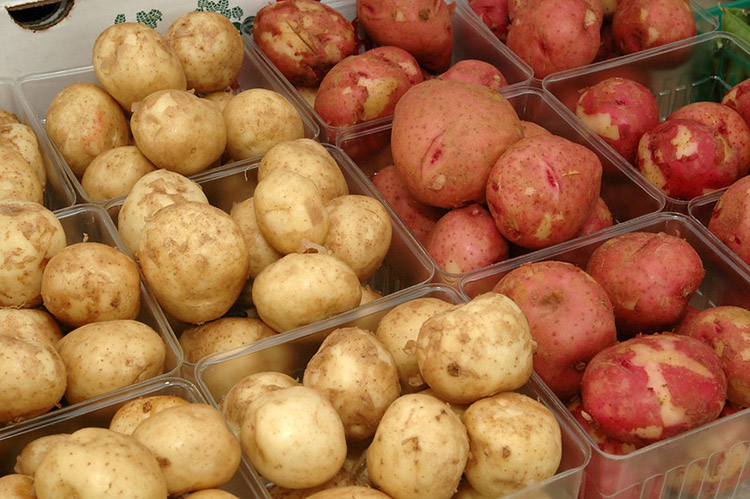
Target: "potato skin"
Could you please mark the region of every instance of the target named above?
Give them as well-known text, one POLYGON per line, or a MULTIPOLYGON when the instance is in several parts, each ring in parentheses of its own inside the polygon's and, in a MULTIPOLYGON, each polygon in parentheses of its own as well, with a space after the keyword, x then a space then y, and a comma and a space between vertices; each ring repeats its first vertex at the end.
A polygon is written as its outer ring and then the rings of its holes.
POLYGON ((232 206, 230 215, 237 224, 243 235, 248 252, 249 258, 250 278, 254 279, 265 267, 281 258, 283 254, 270 245, 264 236, 258 225, 257 218, 255 214, 254 198, 250 197, 232 206))
POLYGON ((501 88, 507 86, 508 82, 497 67, 484 61, 476 59, 463 59, 455 63, 446 71, 438 76, 439 79, 451 79, 472 82, 487 86, 492 90, 497 91, 501 88))
POLYGON ((36 133, 30 126, 20 123, 9 123, 5 124, 0 124, 0 145, 6 145, 16 150, 29 164, 39 179, 42 189, 46 184, 46 170, 39 143, 36 133))
POLYGON ((0 200, 9 200, 30 201, 43 204, 44 200, 44 189, 37 175, 32 167, 20 153, 15 150, 11 145, 0 144, 0 200))
POLYGON ((146 174, 155 171, 156 167, 142 153, 137 146, 129 145, 110 149, 99 154, 88 166, 81 179, 81 185, 90 198, 104 200, 127 195, 138 180, 146 174))
POLYGON ((49 312, 42 308, 13 308, 5 307, 0 309, 0 335, 9 334, 30 341, 40 342, 48 344, 54 348, 63 335, 59 324, 49 312))
POLYGON ((181 397, 173 395, 152 395, 130 400, 117 410, 110 420, 109 429, 127 435, 131 435, 137 426, 143 421, 160 411, 173 406, 191 403, 181 397))
POLYGON ((691 5, 683 0, 619 0, 612 19, 612 32, 617 47, 622 54, 629 54, 695 36, 697 32, 696 20, 691 5))
POLYGON ((258 318, 250 317, 222 317, 202 324, 190 326, 183 331, 179 338, 187 362, 196 363, 201 359, 211 354, 232 349, 239 346, 248 344, 263 338, 272 336, 277 333, 258 318))
POLYGON ((36 497, 33 486, 33 477, 20 474, 9 474, 0 477, 0 496, 1 496, 7 499, 35 499, 36 497))
POLYGON ((725 190, 714 207, 708 223, 708 229, 715 235, 746 263, 750 263, 750 213, 747 192, 750 187, 750 177, 746 176, 739 179, 725 190))

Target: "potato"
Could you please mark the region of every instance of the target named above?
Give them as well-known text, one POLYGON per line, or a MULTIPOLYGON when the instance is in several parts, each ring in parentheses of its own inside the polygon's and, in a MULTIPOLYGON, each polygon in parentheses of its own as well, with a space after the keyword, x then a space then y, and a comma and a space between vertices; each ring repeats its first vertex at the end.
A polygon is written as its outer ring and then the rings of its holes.
POLYGON ((27 309, 7 308, 0 308, 0 335, 9 334, 30 341, 42 342, 48 344, 54 348, 63 335, 60 326, 51 314, 42 308, 27 309))
POLYGON ((240 434, 242 449, 252 465, 262 476, 279 486, 291 488, 307 488, 323 484, 334 476, 341 468, 346 458, 347 448, 344 427, 338 414, 328 399, 313 389, 303 386, 294 386, 265 393, 254 399, 248 406, 240 434))
POLYGON ((471 301, 456 305, 427 319, 422 326, 418 336, 416 354, 420 372, 423 378, 440 399, 453 403, 468 403, 497 392, 516 389, 527 382, 533 370, 533 353, 536 346, 530 331, 528 321, 519 307, 507 296, 488 291, 475 297, 471 301))
POLYGON ((91 323, 79 327, 66 334, 56 347, 67 371, 67 385, 65 391, 65 398, 71 405, 100 395, 150 379, 163 373, 166 354, 166 348, 163 340, 159 334, 147 324, 133 320, 110 320, 91 323))
POLYGON ((284 373, 272 371, 263 371, 247 375, 235 383, 227 393, 221 398, 220 409, 234 435, 239 438, 240 432, 248 405, 256 398, 264 393, 300 384, 297 380, 284 373))
POLYGON ((5 124, 16 123, 20 122, 16 114, 6 110, 0 108, 0 124, 4 125, 5 124))
POLYGON ((385 412, 367 452, 367 467, 371 481, 391 497, 435 498, 450 498, 456 490, 469 455, 469 438, 465 427, 446 403, 431 395, 419 394, 407 394, 396 399, 385 412))
POLYGON ((282 142, 270 148, 263 156, 260 162, 257 173, 258 181, 261 181, 272 172, 279 169, 288 170, 298 173, 314 182, 320 193, 325 203, 337 197, 349 194, 349 189, 341 169, 333 156, 325 147, 315 140, 304 138, 282 142))
POLYGON ((124 201, 118 215, 118 229, 128 247, 137 259, 138 257, 137 251, 145 224, 160 208, 181 201, 193 201, 208 204, 208 200, 200 185, 194 181, 178 173, 167 170, 157 170, 141 177, 134 185, 124 201))
POLYGON ((254 198, 250 197, 232 206, 230 215, 237 225, 243 235, 249 258, 249 276, 253 280, 265 267, 281 258, 283 254, 275 249, 268 242, 261 231, 256 219, 254 204, 254 198))
POLYGON ((354 497, 358 499, 387 499, 389 496, 375 489, 359 485, 351 485, 347 486, 337 487, 320 491, 308 496, 309 499, 346 499, 354 497))
POLYGON ((227 103, 223 111, 223 115, 227 130, 227 150, 231 158, 236 161, 243 159, 262 156, 273 146, 280 142, 299 139, 305 137, 305 131, 301 115, 289 101, 281 94, 272 90, 261 88, 251 88, 234 95, 227 103))
POLYGON ((696 20, 691 4, 682 0, 620 0, 612 18, 612 31, 615 42, 620 52, 624 54, 629 54, 656 47, 695 36, 697 32, 696 20))
POLYGON ((21 154, 16 151, 12 146, 8 145, 0 144, 0 200, 9 200, 28 201, 35 202, 40 204, 44 204, 44 189, 37 175, 32 167, 21 154))
POLYGON ((67 441, 70 435, 69 433, 55 433, 41 436, 33 440, 26 444, 16 458, 16 463, 14 467, 15 472, 33 477, 42 459, 51 448, 61 442, 67 441))
POLYGON ((131 435, 135 429, 142 421, 167 408, 190 403, 189 401, 179 396, 173 395, 154 395, 139 397, 127 402, 120 407, 110 419, 109 429, 127 435, 131 435))
POLYGON ((509 0, 469 0, 468 4, 471 9, 499 40, 505 43, 507 40, 507 35, 510 24, 508 10, 509 0))
POLYGON ((147 283, 166 312, 183 322, 200 323, 219 318, 227 312, 240 294, 249 274, 248 252, 241 232, 231 217, 220 209, 202 202, 186 201, 166 206, 157 211, 145 224, 137 253, 141 269, 147 283))
POLYGON ((714 420, 718 417, 726 401, 727 384, 720 360, 711 347, 692 337, 670 333, 656 333, 648 335, 640 335, 602 350, 590 361, 583 376, 581 396, 584 410, 600 430, 610 437, 638 445, 650 444, 676 435, 714 420))
POLYGON ((75 82, 68 85, 55 95, 46 112, 45 129, 49 137, 58 149, 73 173, 80 178, 91 161, 101 153, 114 147, 128 145, 130 138, 129 125, 123 111, 114 99, 107 92, 97 85, 86 82, 75 82))
POLYGON ((42 273, 41 292, 45 308, 59 320, 72 326, 77 326, 98 321, 122 319, 135 319, 140 311, 141 297, 141 282, 137 264, 128 256, 119 249, 102 243, 92 242, 82 242, 69 245, 50 259, 42 273))
POLYGON ((750 207, 746 193, 750 184, 750 177, 746 176, 736 181, 723 192, 714 206, 708 224, 708 229, 732 251, 746 263, 750 263, 750 221, 750 207))
POLYGON ((292 253, 267 266, 254 280, 252 296, 258 314, 263 321, 276 331, 283 332, 327 318, 352 309, 358 306, 361 298, 362 288, 355 272, 346 264, 334 256, 320 253, 292 253))
POLYGON ((438 79, 449 79, 472 82, 487 86, 492 90, 497 91, 501 88, 507 86, 508 82, 498 68, 491 64, 481 60, 475 59, 463 59, 455 63, 445 72, 437 76, 438 79))
POLYGON ((484 86, 460 81, 432 79, 413 86, 400 100, 394 112, 391 140, 392 155, 399 175, 415 199, 429 205, 447 208, 464 206, 473 202, 484 202, 485 188, 490 170, 495 162, 506 149, 522 137, 518 115, 506 98, 484 86))
POLYGON ((243 345, 247 345, 255 341, 275 335, 277 333, 259 319, 252 317, 223 317, 201 324, 187 327, 178 338, 183 349, 186 362, 196 363, 201 359, 214 353, 230 350, 243 345))
POLYGON ((132 437, 150 450, 157 458, 170 495, 177 495, 196 490, 208 488, 217 488, 229 481, 235 474, 239 466, 241 458, 240 444, 228 429, 219 411, 208 404, 192 403, 171 407, 156 413, 139 424, 132 433, 132 437))
POLYGON ((601 451, 611 454, 623 456, 629 454, 634 451, 643 446, 625 442, 619 440, 608 436, 596 427, 590 415, 584 411, 581 401, 580 396, 575 396, 568 402, 567 407, 574 418, 593 441, 601 451))
POLYGON ((507 495, 538 483, 553 476, 557 471, 562 459, 562 438, 560 425, 553 412, 540 402, 528 396, 514 392, 504 392, 473 402, 466 411, 462 420, 469 434, 470 452, 465 471, 466 479, 480 493, 493 497, 507 495))
POLYGON ((741 81, 728 90, 722 97, 721 102, 735 110, 742 116, 746 123, 750 123, 750 110, 747 90, 750 88, 750 79, 746 79, 741 81))
POLYGON ((5 424, 18 422, 47 412, 58 405, 66 390, 66 368, 61 357, 53 347, 45 343, 27 340, 8 334, 0 334, 0 349, 3 353, 0 357, 0 423, 5 424))
POLYGON ((188 499, 240 499, 232 493, 219 489, 204 489, 189 494, 184 497, 188 499))
POLYGON ((347 441, 363 441, 373 435, 386 409, 400 394, 400 387, 398 370, 394 360, 388 349, 369 331, 355 327, 345 327, 336 329, 329 334, 306 365, 302 382, 304 386, 314 389, 330 400, 343 422, 347 441))
POLYGON ((66 247, 66 235, 61 223, 53 212, 38 203, 26 201, 7 201, 0 201, 0 236, 5 243, 0 248, 0 259, 3 263, 0 267, 0 307, 33 307, 42 303, 41 284, 44 269, 49 259, 66 247))
POLYGON ((612 213, 603 198, 599 197, 595 203, 594 207, 589 216, 584 222, 578 232, 573 237, 575 238, 594 233, 614 225, 614 218, 612 213))
POLYGON ((371 48, 367 52, 369 56, 376 56, 392 63, 399 67, 406 75, 412 85, 421 82, 425 79, 425 74, 418 62, 411 53, 399 47, 391 45, 383 45, 371 48))
POLYGON ((129 437, 104 428, 85 427, 72 433, 68 440, 52 447, 42 460, 34 477, 34 486, 38 499, 48 499, 68 496, 83 499, 91 499, 104 497, 163 498, 167 496, 167 487, 156 457, 147 450, 143 445, 129 437))
POLYGON ((30 126, 19 123, 0 124, 0 145, 8 145, 15 149, 29 164, 38 177, 43 189, 46 184, 46 169, 42 155, 38 139, 34 130, 30 126))
POLYGON ((111 25, 99 34, 94 43, 92 57, 93 67, 97 78, 104 88, 127 112, 131 112, 131 104, 142 100, 148 95, 159 90, 169 89, 186 90, 186 77, 178 55, 161 34, 145 24, 133 22, 124 22, 111 25))
POLYGON ((323 245, 334 256, 340 259, 352 268, 361 282, 369 279, 381 266, 390 249, 393 231, 390 216, 385 206, 375 198, 363 195, 350 194, 333 199, 324 205, 328 214, 329 226, 323 245))
POLYGON ((264 238, 274 249, 283 254, 306 251, 308 245, 323 245, 329 230, 329 217, 321 193, 313 181, 302 175, 290 170, 276 170, 271 172, 258 182, 253 195, 253 202, 257 224, 264 238))
POLYGON ((578 393, 586 363, 599 351, 617 342, 614 308, 604 287, 583 270, 572 264, 556 261, 540 261, 522 265, 505 274, 492 290, 505 295, 514 301, 524 313, 537 346, 534 355, 534 369, 541 378, 563 401, 578 393))
POLYGON ((222 113, 227 103, 235 93, 233 90, 229 89, 230 90, 224 90, 212 92, 204 95, 202 97, 215 103, 219 108, 222 113))
POLYGON ((256 45, 293 85, 316 86, 330 69, 343 58, 355 54, 358 48, 355 30, 352 24, 333 7, 311 0, 291 0, 283 2, 266 4, 258 10, 254 21, 252 35, 256 45))
POLYGON ((26 475, 14 474, 10 474, 8 475, 0 476, 0 496, 6 499, 35 499, 36 495, 34 492, 33 484, 34 482, 32 477, 26 475))
POLYGON ((391 353, 398 369, 402 393, 411 393, 424 389, 426 385, 420 374, 416 354, 416 344, 421 326, 428 318, 452 307, 451 303, 442 299, 433 297, 422 297, 409 300, 395 306, 384 315, 380 321, 375 332, 376 336, 391 353))
POLYGON ((525 138, 529 138, 538 135, 544 135, 552 133, 540 124, 530 121, 526 120, 520 120, 520 124, 523 132, 522 136, 525 138))
POLYGON ((150 93, 142 100, 133 103, 130 123, 134 140, 139 149, 155 166, 176 172, 187 176, 197 174, 216 164, 222 156, 227 144, 227 128, 221 111, 218 106, 209 100, 200 98, 185 90, 167 89, 150 93))
POLYGON ((391 45, 399 47, 411 53, 423 67, 432 72, 439 73, 445 71, 451 64, 454 34, 451 19, 451 10, 445 2, 425 0, 415 1, 391 0, 386 1, 365 0, 357 2, 357 18, 369 37, 378 45, 391 45))
POLYGON ((104 200, 127 195, 139 179, 146 174, 157 170, 154 165, 135 145, 125 145, 104 151, 93 159, 82 176, 80 183, 86 193, 91 199, 104 200))
POLYGON ((191 11, 177 18, 169 27, 165 35, 166 41, 173 49, 180 61, 186 77, 186 87, 201 93, 205 93, 222 90, 234 83, 239 75, 244 57, 244 47, 240 33, 228 18, 219 12, 199 11, 191 11))

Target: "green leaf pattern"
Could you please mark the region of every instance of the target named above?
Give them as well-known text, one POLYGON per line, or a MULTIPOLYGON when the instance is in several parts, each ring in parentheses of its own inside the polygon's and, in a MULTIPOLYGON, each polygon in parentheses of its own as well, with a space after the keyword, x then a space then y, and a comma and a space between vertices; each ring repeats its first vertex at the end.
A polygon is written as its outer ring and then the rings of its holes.
MULTIPOLYGON (((253 15, 242 21, 244 10, 239 6, 229 7, 229 0, 197 0, 196 11, 216 12, 220 13, 231 20, 236 19, 233 23, 239 30, 241 25, 251 20, 253 15)), ((152 28, 156 29, 159 22, 163 20, 163 15, 161 11, 157 9, 152 9, 149 11, 140 11, 136 13, 136 22, 142 23, 152 28)), ((125 13, 116 14, 113 24, 123 23, 127 21, 125 13)))

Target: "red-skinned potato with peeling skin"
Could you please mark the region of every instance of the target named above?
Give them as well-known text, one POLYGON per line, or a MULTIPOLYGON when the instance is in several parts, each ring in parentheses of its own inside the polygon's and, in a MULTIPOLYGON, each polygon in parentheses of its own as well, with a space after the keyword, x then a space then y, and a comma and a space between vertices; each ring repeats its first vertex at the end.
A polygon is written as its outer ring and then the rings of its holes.
POLYGON ((614 222, 613 216, 605 201, 600 196, 595 204, 594 208, 589 216, 574 237, 581 237, 585 235, 591 234, 612 226, 614 222))
POLYGON ((521 139, 522 131, 517 113, 506 97, 479 84, 450 80, 431 79, 414 86, 398 102, 394 112, 391 136, 391 147, 394 163, 400 176, 414 197, 425 204, 445 208, 456 208, 476 202, 481 203, 485 200, 485 186, 492 165, 509 146, 521 139))
POLYGON ((525 138, 510 147, 493 166, 486 184, 486 198, 489 209, 501 234, 511 242, 528 249, 541 249, 571 239, 580 229, 592 211, 600 193, 602 166, 596 154, 586 147, 560 136, 550 134, 525 138))
POLYGON ((623 442, 608 436, 595 427, 591 418, 583 409, 580 397, 576 396, 567 403, 567 407, 574 418, 588 434, 600 450, 609 454, 623 456, 631 453, 640 447, 630 443, 623 442))
POLYGON ((693 10, 689 2, 685 0, 620 0, 612 18, 612 25, 613 35, 618 48, 623 54, 629 54, 688 38, 697 35, 697 26, 693 10))
POLYGON ((670 197, 687 200, 730 185, 739 178, 739 159, 736 151, 726 138, 716 129, 693 119, 675 118, 666 120, 642 135, 636 155, 636 166, 643 176, 670 197))
POLYGON ((746 123, 750 124, 750 79, 747 79, 740 82, 730 89, 722 98, 721 103, 725 104, 734 109, 742 116, 746 123))
POLYGON ((667 332, 637 336, 602 350, 589 363, 583 376, 581 397, 584 411, 590 416, 595 427, 610 437, 637 445, 645 445, 669 438, 717 419, 726 402, 727 382, 718 357, 711 347, 694 338, 667 332))
POLYGON ((717 129, 737 151, 738 161, 738 176, 745 176, 750 170, 750 127, 738 112, 725 104, 708 101, 701 101, 688 104, 672 112, 667 119, 693 119, 717 129))
POLYGON ((714 207, 708 225, 708 229, 733 251, 743 261, 750 264, 750 177, 746 176, 739 179, 725 190, 714 207))
POLYGON ((507 259, 509 255, 509 248, 508 243, 497 230, 493 219, 487 209, 480 205, 475 203, 468 206, 451 210, 439 219, 425 243, 425 248, 441 269, 449 273, 458 274, 467 272, 487 266, 507 259))
POLYGON ((503 87, 508 85, 507 80, 498 68, 487 62, 475 59, 467 59, 456 62, 448 70, 437 77, 439 79, 448 79, 478 83, 496 91, 503 87))
POLYGON ((621 338, 631 337, 635 334, 656 331, 671 325, 681 318, 690 299, 702 282, 705 272, 700 256, 688 242, 677 236, 665 233, 654 233, 642 231, 623 233, 607 240, 592 253, 586 271, 606 289, 614 308, 618 331, 621 338))
POLYGON ((425 75, 417 60, 407 51, 395 46, 385 46, 385 45, 370 49, 366 52, 371 56, 378 56, 398 66, 407 76, 412 85, 419 83, 425 79, 425 75))
POLYGON ((612 77, 603 80, 589 87, 582 89, 575 108, 576 115, 590 128, 630 163, 634 163, 639 140, 644 133, 658 125, 660 121, 658 104, 651 90, 636 81, 620 77, 612 77))
POLYGON ((510 19, 508 13, 508 0, 469 0, 469 6, 500 41, 505 42, 510 23, 510 19))
POLYGON ((534 353, 534 370, 559 398, 566 400, 578 393, 585 368, 590 359, 601 350, 614 344, 617 340, 613 307, 604 288, 582 269, 570 263, 558 261, 542 261, 522 265, 505 274, 492 290, 505 295, 516 303, 526 316, 537 347, 534 353))

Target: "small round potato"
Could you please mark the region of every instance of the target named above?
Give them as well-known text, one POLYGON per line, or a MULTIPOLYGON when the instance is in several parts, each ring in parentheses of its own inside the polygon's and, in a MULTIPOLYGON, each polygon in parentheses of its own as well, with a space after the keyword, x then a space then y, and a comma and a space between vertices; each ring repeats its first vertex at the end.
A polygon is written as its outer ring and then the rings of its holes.
POLYGON ((373 197, 351 194, 334 198, 325 205, 330 225, 323 245, 335 256, 348 264, 356 273, 360 281, 364 281, 371 277, 381 265, 389 251, 392 237, 392 227, 390 215, 383 204, 373 197))
POLYGON ((347 448, 344 427, 338 414, 328 399, 313 389, 300 385, 268 392, 259 396, 249 404, 240 433, 242 449, 255 469, 264 477, 282 487, 295 488, 309 488, 325 483, 340 470, 346 458, 347 448))
POLYGON ((248 405, 261 394, 287 387, 300 385, 297 380, 286 374, 274 371, 264 371, 248 375, 236 382, 221 400, 220 409, 232 432, 239 438, 240 431, 248 405))
POLYGON ((429 318, 452 307, 451 302, 435 297, 420 297, 397 305, 384 315, 377 326, 376 335, 392 355, 398 368, 402 393, 410 393, 422 390, 426 385, 420 373, 416 355, 417 340, 421 326, 429 318))
POLYGON ((34 169, 22 155, 9 145, 0 144, 0 200, 9 200, 30 201, 43 204, 44 200, 44 189, 34 169))
POLYGON ((178 495, 205 488, 216 488, 227 482, 235 475, 241 461, 241 450, 239 442, 229 430, 219 411, 210 405, 201 403, 191 403, 164 409, 145 420, 132 432, 132 437, 143 444, 156 456, 167 483, 168 492, 172 495, 178 495))
POLYGON ((66 369, 61 357, 52 346, 41 342, 30 341, 8 334, 1 334, 0 339, 0 409, 0 424, 15 423, 47 412, 57 405, 66 391, 66 369))
POLYGON ((562 458, 562 440, 560 426, 554 414, 540 402, 528 396, 513 392, 503 392, 474 402, 466 411, 463 420, 469 435, 471 453, 465 468, 466 478, 477 491, 491 497, 507 495, 551 477, 556 473, 562 458))
POLYGON ((183 349, 186 362, 196 363, 201 359, 211 354, 228 350, 240 346, 249 344, 263 338, 272 336, 277 333, 259 319, 252 317, 223 317, 212 321, 186 328, 179 337, 179 341, 183 349))
POLYGON ((189 494, 184 498, 189 499, 240 499, 239 497, 229 492, 219 489, 204 489, 189 494))
POLYGON ((181 397, 174 395, 154 395, 133 399, 126 403, 117 410, 110 420, 109 429, 127 435, 131 435, 137 426, 143 421, 155 414, 165 409, 179 405, 189 404, 189 401, 181 397))
POLYGON ((34 477, 37 499, 48 499, 64 497, 75 497, 80 499, 121 498, 164 499, 168 494, 165 480, 156 457, 147 450, 142 444, 127 436, 104 428, 86 427, 73 432, 69 438, 50 449, 40 463, 34 477))
POLYGON ((345 263, 332 255, 317 253, 292 253, 266 267, 256 278, 253 283, 252 296, 258 314, 264 322, 280 333, 339 314, 357 307, 361 299, 362 287, 354 271, 345 263))
POLYGON ((303 385, 314 389, 328 398, 336 409, 344 425, 347 441, 361 441, 373 436, 383 414, 388 407, 400 394, 400 386, 397 367, 388 349, 371 332, 355 327, 344 327, 336 329, 328 335, 312 358, 308 361, 303 378, 303 385))
POLYGON ((161 336, 153 329, 144 323, 133 320, 112 320, 95 322, 81 326, 67 333, 58 344, 58 351, 65 365, 67 373, 67 385, 64 398, 71 404, 79 402, 158 376, 164 372, 166 348, 161 336))
POLYGON ((141 268, 146 281, 165 311, 181 321, 192 323, 201 323, 219 318, 229 310, 238 297, 249 275, 248 254, 242 234, 237 225, 227 213, 211 205, 198 202, 186 201, 169 205, 159 210, 146 222, 137 252, 141 268))
POLYGON ((148 219, 162 207, 181 201, 193 201, 208 204, 208 200, 200 185, 194 181, 178 173, 167 170, 160 169, 142 176, 135 184, 123 203, 118 216, 118 229, 128 247, 138 259, 137 251, 143 229, 148 219))
POLYGON ((10 146, 18 152, 31 166, 38 177, 42 187, 46 186, 46 169, 42 155, 38 139, 34 130, 30 126, 20 123, 11 123, 0 125, 0 145, 6 145, 10 146))
POLYGON ((186 76, 178 56, 162 35, 152 28, 142 23, 124 22, 111 25, 102 32, 95 41, 92 55, 93 67, 97 78, 110 95, 127 111, 131 112, 131 104, 141 100, 153 92, 165 89, 173 89, 186 90, 186 76))
POLYGON ((469 302, 457 305, 426 320, 422 326, 418 335, 416 352, 419 368, 423 378, 440 399, 453 403, 468 403, 500 391, 514 390, 527 382, 533 371, 533 355, 536 344, 532 337, 527 319, 519 307, 507 296, 492 292, 479 294, 469 302))
POLYGON ((34 492, 33 482, 34 483, 33 477, 20 474, 7 474, 9 475, 0 476, 0 497, 7 499, 36 499, 36 495, 34 492))
POLYGON ((36 341, 48 344, 54 348, 63 335, 60 326, 51 314, 42 308, 0 308, 0 335, 9 334, 30 341, 36 341))
POLYGON ((187 88, 202 93, 214 92, 228 87, 237 79, 242 66, 244 55, 244 47, 240 33, 228 18, 219 12, 199 11, 191 11, 179 17, 170 25, 165 36, 168 44, 173 48, 180 60, 187 80, 187 88))
POLYGON ((39 464, 48 451, 57 444, 65 441, 69 438, 70 434, 66 433, 56 433, 42 436, 33 440, 24 446, 24 447, 17 457, 14 469, 16 473, 27 475, 33 477, 39 464))
POLYGON ((43 272, 48 260, 67 246, 66 235, 61 223, 54 213, 39 203, 24 201, 0 201, 0 237, 4 242, 0 250, 0 307, 32 307, 42 303, 41 288, 43 272))
POLYGON ((239 203, 233 205, 230 214, 242 232, 248 252, 250 267, 250 277, 254 279, 266 266, 280 259, 284 255, 272 247, 263 235, 258 225, 255 213, 254 198, 250 197, 239 203))
POLYGON ((305 133, 302 119, 299 113, 289 101, 278 92, 262 88, 251 88, 243 91, 231 98, 224 108, 223 113, 227 129, 227 147, 230 157, 235 161, 243 159, 262 156, 273 146, 280 142, 299 139, 304 137, 305 133))
POLYGON ((376 432, 372 443, 368 449, 366 461, 370 479, 380 489, 392 497, 435 498, 450 498, 457 488, 469 455, 469 438, 465 427, 446 403, 433 396, 418 393, 403 395, 394 401, 385 412, 376 432))
POLYGON ((123 110, 107 92, 97 85, 86 82, 75 82, 67 86, 54 97, 46 113, 45 129, 49 137, 57 147, 73 173, 80 178, 91 161, 103 151, 128 144, 130 139, 129 125, 123 110))
POLYGON ((141 299, 140 276, 137 264, 128 256, 117 248, 102 243, 92 242, 82 242, 70 245, 52 257, 46 266, 42 275, 41 292, 44 304, 48 311, 61 321, 72 326, 78 326, 97 321, 124 319, 135 319, 139 312, 141 299))
POLYGON ((88 196, 92 199, 105 200, 127 195, 139 179, 146 174, 156 169, 153 163, 146 158, 137 146, 127 145, 110 149, 99 154, 88 166, 81 179, 81 185, 88 196))
POLYGON ((256 221, 264 237, 273 248, 284 254, 304 251, 309 244, 323 245, 329 230, 329 217, 320 192, 313 181, 290 170, 275 170, 259 181, 253 195, 256 221))
POLYGON ((296 140, 281 142, 270 148, 262 158, 258 170, 258 181, 262 181, 268 174, 278 169, 290 170, 300 174, 314 182, 320 192, 325 203, 337 197, 349 194, 349 189, 342 171, 335 159, 325 147, 313 139, 302 138, 296 140))

